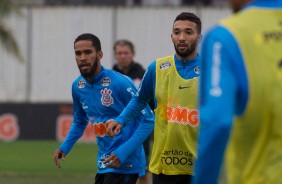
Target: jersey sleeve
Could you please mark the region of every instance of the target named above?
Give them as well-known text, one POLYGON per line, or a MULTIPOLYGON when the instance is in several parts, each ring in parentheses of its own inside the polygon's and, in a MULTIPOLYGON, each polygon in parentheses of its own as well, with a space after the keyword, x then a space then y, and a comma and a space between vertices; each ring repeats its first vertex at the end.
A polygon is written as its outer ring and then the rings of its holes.
POLYGON ((81 106, 75 90, 75 88, 73 85, 72 90, 72 94, 74 109, 73 117, 73 121, 70 129, 66 138, 63 143, 59 146, 59 149, 63 151, 66 154, 68 154, 77 140, 82 136, 85 129, 88 123, 86 116, 81 106))
MULTIPOLYGON (((129 155, 136 151, 136 150, 145 140, 150 134, 152 132, 154 125, 154 115, 152 111, 146 103, 142 110, 136 112, 136 116, 133 119, 133 121, 137 121, 137 127, 135 131, 134 129, 134 134, 122 145, 117 148, 113 153, 118 157, 121 163, 123 163, 129 155)), ((119 88, 120 95, 119 95, 123 100, 125 104, 128 104, 132 97, 136 96, 137 91, 132 80, 127 77, 127 81, 124 81, 119 88)))
POLYGON ((247 102, 247 79, 242 57, 236 41, 229 31, 222 27, 218 26, 211 31, 205 38, 202 46, 201 57, 200 97, 200 124, 198 152, 198 157, 196 161, 195 174, 193 181, 194 184, 210 183, 217 183, 217 179, 219 175, 226 147, 232 127, 233 115, 242 113, 247 102))
POLYGON ((155 83, 156 78, 155 75, 155 62, 153 62, 148 68, 145 73, 144 75, 141 83, 136 94, 132 98, 120 115, 114 120, 118 122, 123 126, 124 126, 131 121, 130 120, 134 118, 138 113, 145 108, 150 100, 154 99, 155 83))
POLYGON ((119 159, 121 163, 123 163, 129 155, 136 151, 136 150, 145 140, 151 133, 153 131, 154 125, 154 115, 149 106, 147 105, 145 109, 142 110, 142 113, 141 118, 138 118, 138 124, 137 128, 134 132, 134 133, 127 142, 122 145, 117 149, 114 151, 113 152, 119 159))

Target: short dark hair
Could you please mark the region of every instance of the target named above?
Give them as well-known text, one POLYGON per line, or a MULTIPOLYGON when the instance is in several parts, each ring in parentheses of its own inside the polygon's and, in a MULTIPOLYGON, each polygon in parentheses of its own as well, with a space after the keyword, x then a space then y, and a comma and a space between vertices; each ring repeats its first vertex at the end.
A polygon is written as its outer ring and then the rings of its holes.
POLYGON ((118 40, 114 43, 113 50, 115 51, 117 46, 119 45, 124 46, 128 46, 132 52, 134 54, 135 54, 135 50, 134 45, 131 41, 124 39, 120 39, 122 40, 118 40))
POLYGON ((181 13, 175 18, 174 23, 177 21, 181 20, 184 21, 186 20, 196 23, 197 30, 200 35, 201 33, 201 31, 202 27, 200 18, 193 13, 187 12, 183 12, 181 13))
POLYGON ((101 43, 98 37, 90 33, 85 33, 80 35, 75 39, 74 44, 79 41, 83 40, 87 40, 92 41, 92 44, 96 51, 96 52, 101 51, 101 43))

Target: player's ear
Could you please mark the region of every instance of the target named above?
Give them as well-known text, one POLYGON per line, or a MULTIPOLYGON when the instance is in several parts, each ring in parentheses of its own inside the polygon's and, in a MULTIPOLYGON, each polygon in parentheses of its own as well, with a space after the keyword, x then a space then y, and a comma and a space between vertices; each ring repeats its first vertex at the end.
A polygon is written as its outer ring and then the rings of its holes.
POLYGON ((197 42, 199 43, 202 39, 202 35, 200 33, 197 37, 197 42))
POLYGON ((97 52, 97 56, 98 60, 101 60, 103 57, 103 52, 101 50, 97 52))

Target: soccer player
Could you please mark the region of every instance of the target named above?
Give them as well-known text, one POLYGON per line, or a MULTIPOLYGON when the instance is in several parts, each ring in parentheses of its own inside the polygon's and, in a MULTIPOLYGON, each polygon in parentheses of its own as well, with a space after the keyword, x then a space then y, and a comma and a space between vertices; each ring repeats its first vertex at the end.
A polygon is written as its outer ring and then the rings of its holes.
MULTIPOLYGON (((134 45, 131 41, 123 39, 122 39, 115 42, 113 47, 115 60, 116 60, 116 64, 113 66, 113 70, 128 76, 134 81, 136 87, 138 88, 145 72, 145 69, 138 63, 134 61, 135 50, 134 45)), ((149 137, 143 142, 144 152, 145 150, 146 164, 146 174, 139 179, 140 183, 141 184, 151 184, 150 179, 147 168, 148 168, 150 149, 150 144, 151 136, 147 136, 149 137)), ((154 109, 153 102, 154 101, 150 101, 149 105, 150 105, 151 109, 154 109)))
POLYGON ((228 184, 275 184, 282 183, 282 60, 282 0, 230 0, 235 14, 223 20, 207 34, 203 42, 202 51, 202 72, 200 84, 200 123, 198 160, 196 161, 195 180, 194 184, 213 184, 217 182, 223 158, 226 154, 226 169, 228 184), (238 115, 233 122, 234 115, 238 115), (227 143, 228 147, 225 154, 227 143))
POLYGON ((175 48, 176 54, 157 59, 151 63, 146 72, 136 95, 132 99, 120 116, 110 123, 108 127, 108 134, 112 135, 122 127, 125 128, 130 125, 129 120, 134 117, 142 109, 143 109, 150 100, 155 100, 155 114, 154 141, 151 159, 149 165, 149 169, 153 174, 153 184, 163 184, 190 183, 191 176, 194 174, 193 169, 196 156, 197 139, 199 122, 198 121, 197 99, 198 97, 198 79, 200 74, 199 61, 199 56, 197 53, 197 47, 201 37, 201 21, 194 13, 184 12, 177 16, 173 24, 172 29, 171 38, 175 48))
POLYGON ((138 112, 139 115, 131 121, 129 126, 116 133, 115 137, 110 137, 106 135, 106 131, 107 125, 106 120, 116 117, 135 94, 136 89, 131 79, 115 71, 104 68, 100 62, 103 56, 100 40, 94 35, 89 33, 80 35, 75 39, 74 44, 75 58, 81 74, 73 83, 72 88, 72 92, 74 107, 74 115, 71 128, 65 140, 54 153, 53 158, 56 165, 60 168, 60 158, 64 159, 67 154, 69 153, 76 141, 80 138, 89 122, 93 124, 93 130, 97 137, 97 143, 99 147, 97 161, 98 170, 95 180, 95 184, 131 184, 136 183, 138 177, 145 175, 145 159, 144 150, 142 146, 143 142, 152 131, 154 124, 154 115, 148 106, 138 112))

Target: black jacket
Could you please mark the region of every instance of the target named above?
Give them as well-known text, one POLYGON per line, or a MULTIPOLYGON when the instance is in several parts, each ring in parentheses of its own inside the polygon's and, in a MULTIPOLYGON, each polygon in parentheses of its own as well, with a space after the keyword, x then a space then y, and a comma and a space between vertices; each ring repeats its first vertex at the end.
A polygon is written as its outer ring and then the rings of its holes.
POLYGON ((114 70, 118 72, 128 76, 133 79, 133 80, 137 78, 141 80, 142 80, 143 76, 145 72, 145 70, 139 63, 133 62, 130 67, 129 72, 126 74, 121 70, 119 68, 117 64, 116 63, 113 67, 113 71, 114 70))

